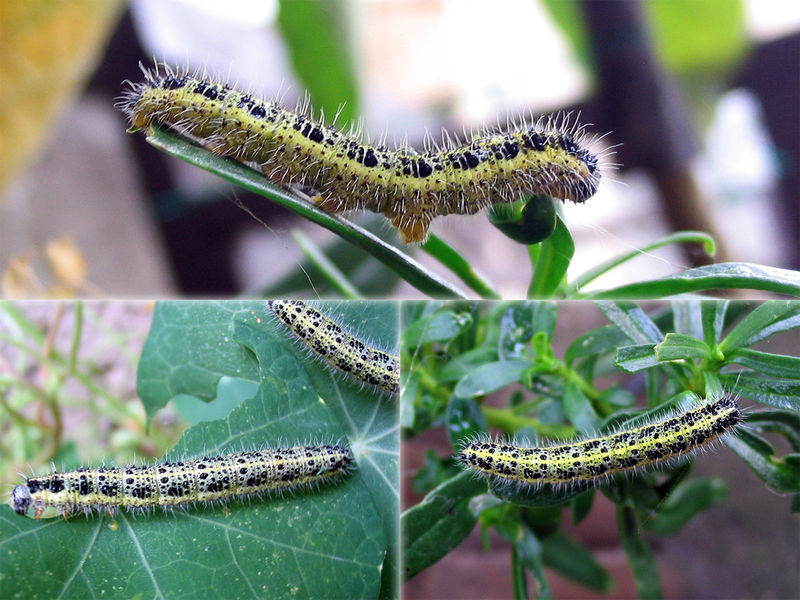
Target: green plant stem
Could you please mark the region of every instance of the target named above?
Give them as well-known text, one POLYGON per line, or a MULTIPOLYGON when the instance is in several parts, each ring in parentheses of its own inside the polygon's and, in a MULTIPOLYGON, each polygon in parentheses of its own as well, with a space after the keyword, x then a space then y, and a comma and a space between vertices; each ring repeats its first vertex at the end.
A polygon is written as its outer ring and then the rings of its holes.
POLYGON ((84 306, 81 301, 77 301, 74 306, 74 327, 72 344, 70 350, 67 372, 70 376, 75 373, 76 369, 78 351, 80 344, 82 334, 83 322, 83 310, 84 306))
POLYGON ((20 413, 8 403, 5 392, 0 395, 0 404, 5 410, 19 425, 41 429, 41 425, 38 421, 26 418, 25 416, 20 413))
MULTIPOLYGON (((133 411, 124 403, 96 384, 86 375, 78 371, 71 375, 78 381, 89 391, 104 398, 117 410, 123 413, 128 417, 132 419, 140 426, 144 428, 145 424, 138 414, 133 411)), ((4 341, 9 344, 31 355, 35 360, 53 370, 63 376, 66 370, 65 360, 55 352, 52 358, 45 358, 35 349, 33 349, 15 339, 0 333, 0 340, 4 341)))
POLYGON ((513 596, 514 600, 527 600, 528 596, 527 583, 524 564, 522 562, 519 558, 517 551, 512 543, 510 547, 511 557, 511 564, 513 591, 513 596))
POLYGON ((572 426, 549 424, 545 424, 535 418, 518 416, 506 409, 501 409, 483 405, 481 408, 489 426, 508 432, 513 434, 520 429, 527 427, 532 428, 542 435, 551 438, 566 438, 574 435, 575 430, 572 426))
POLYGON ((0 302, 0 306, 9 318, 27 335, 32 338, 35 342, 40 344, 44 342, 45 336, 41 330, 25 315, 13 301, 6 300, 0 302))
POLYGON ((463 291, 426 269, 411 257, 365 230, 335 215, 325 212, 307 200, 298 197, 271 183, 254 170, 232 160, 214 154, 166 131, 154 128, 147 131, 147 143, 169 154, 221 177, 253 192, 280 204, 300 216, 329 230, 372 255, 414 287, 431 297, 448 298, 468 298, 463 291))
POLYGON ((667 245, 682 243, 701 243, 705 251, 709 256, 713 256, 716 250, 713 238, 705 232, 697 231, 681 231, 666 236, 640 249, 614 257, 579 275, 568 287, 570 296, 577 294, 582 287, 621 264, 646 253, 667 245))
POLYGON ((497 299, 501 298, 493 284, 476 271, 472 267, 458 252, 435 235, 430 235, 429 239, 419 247, 425 252, 455 273, 468 287, 477 293, 483 299, 497 299))
POLYGON ((350 281, 347 277, 319 248, 305 233, 298 229, 293 229, 291 235, 306 257, 319 271, 325 280, 345 298, 350 299, 357 299, 362 297, 358 290, 350 281))
POLYGON ((554 372, 556 374, 566 381, 575 383, 582 392, 589 398, 596 401, 600 399, 601 395, 599 391, 590 383, 583 378, 580 374, 575 371, 565 363, 559 360, 557 362, 557 366, 554 372))
POLYGON ((434 396, 446 402, 447 402, 452 395, 451 390, 437 382, 434 376, 426 369, 422 368, 418 368, 413 372, 417 375, 420 387, 421 387, 434 396))

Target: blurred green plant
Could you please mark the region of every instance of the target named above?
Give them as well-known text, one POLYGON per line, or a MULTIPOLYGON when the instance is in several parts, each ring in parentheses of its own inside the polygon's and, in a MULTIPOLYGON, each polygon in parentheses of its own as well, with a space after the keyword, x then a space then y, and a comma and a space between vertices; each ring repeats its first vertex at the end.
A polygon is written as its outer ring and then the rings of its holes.
POLYGON ((107 372, 111 366, 106 355, 110 350, 117 357, 116 378, 120 372, 134 373, 139 355, 130 349, 142 343, 147 330, 111 331, 103 322, 103 305, 78 301, 45 303, 2 301, 0 305, 0 454, 0 481, 6 485, 17 482, 20 472, 28 471, 31 466, 50 469, 50 463, 66 468, 75 468, 82 460, 97 461, 103 456, 130 462, 136 457, 160 456, 177 440, 182 426, 176 419, 161 420, 148 430, 144 411, 131 386, 111 385, 107 372), (79 421, 87 438, 108 440, 106 446, 88 445, 70 434, 69 427, 79 421))
MULTIPOLYGON (((745 426, 724 441, 772 491, 791 495, 791 510, 800 507, 800 357, 760 352, 749 347, 775 334, 800 328, 800 302, 772 301, 761 303, 686 300, 674 302, 652 316, 632 301, 596 302, 611 324, 590 330, 572 340, 561 358, 552 345, 560 304, 550 302, 504 302, 485 304, 462 302, 404 303, 405 328, 400 352, 404 367, 401 423, 404 439, 435 428, 445 428, 453 455, 463 439, 492 430, 534 443, 539 438, 564 439, 613 430, 634 420, 651 417, 685 399, 714 398, 730 392, 769 408, 745 412, 745 426), (636 408, 634 394, 620 385, 602 386, 597 380, 612 373, 639 373, 644 385, 645 408, 636 408), (485 402, 489 395, 512 384, 518 385, 501 408, 485 402), (779 455, 762 433, 782 435, 792 452, 779 455)), ((716 478, 687 479, 692 463, 691 458, 660 470, 642 470, 631 476, 614 476, 598 487, 558 490, 546 485, 535 492, 498 488, 460 468, 452 456, 438 457, 431 451, 413 479, 414 492, 428 495, 401 515, 406 580, 448 555, 478 523, 484 533, 492 528, 510 544, 514 598, 529 597, 524 571, 532 573, 537 598, 551 598, 544 565, 593 590, 608 592, 613 580, 585 548, 564 533, 561 523, 565 511, 576 525, 588 515, 598 490, 616 504, 619 533, 641 598, 661 598, 661 584, 651 549, 641 534, 669 535, 683 528, 692 518, 726 496, 726 485, 716 478)))

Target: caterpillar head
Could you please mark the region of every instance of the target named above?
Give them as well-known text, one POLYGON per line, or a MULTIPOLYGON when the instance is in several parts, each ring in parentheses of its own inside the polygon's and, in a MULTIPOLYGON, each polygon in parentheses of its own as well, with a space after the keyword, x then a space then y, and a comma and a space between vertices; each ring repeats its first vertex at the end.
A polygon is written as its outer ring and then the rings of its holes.
POLYGON ((13 490, 11 499, 9 503, 10 505, 17 514, 24 516, 27 514, 32 502, 32 500, 29 489, 27 485, 18 485, 13 490))

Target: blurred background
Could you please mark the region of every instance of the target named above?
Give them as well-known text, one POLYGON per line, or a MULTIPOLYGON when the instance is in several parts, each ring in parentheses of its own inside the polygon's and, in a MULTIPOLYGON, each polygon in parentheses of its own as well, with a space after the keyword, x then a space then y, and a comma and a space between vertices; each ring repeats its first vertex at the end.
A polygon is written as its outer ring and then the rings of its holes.
MULTIPOLYGON (((742 261, 800 269, 800 4, 792 0, 557 1, 553 0, 229 0, 221 4, 210 0, 56 0, 37 2, 6 0, 0 7, 0 269, 4 296, 227 296, 239 294, 327 295, 290 234, 298 228, 327 251, 360 288, 373 296, 415 298, 420 294, 360 251, 275 205, 150 148, 141 134, 127 135, 124 117, 113 108, 126 80, 141 81, 140 62, 149 67, 156 60, 213 74, 292 108, 309 91, 314 105, 330 116, 344 103, 341 122, 360 122, 366 134, 419 147, 427 133, 440 140, 442 128, 455 133, 521 116, 574 110, 615 154, 609 160, 622 165, 608 174, 599 193, 584 205, 565 205, 564 216, 577 246, 570 277, 618 253, 635 250, 674 230, 701 229, 715 236, 720 247, 714 261, 742 261)), ((480 216, 437 219, 433 229, 494 281, 505 298, 525 294, 527 253, 480 216)), ((710 260, 696 249, 672 246, 640 257, 594 283, 599 288, 666 275, 710 260)), ((385 218, 354 214, 354 218, 388 240, 397 239, 385 218)), ((444 270, 418 252, 418 258, 434 270, 444 270)))

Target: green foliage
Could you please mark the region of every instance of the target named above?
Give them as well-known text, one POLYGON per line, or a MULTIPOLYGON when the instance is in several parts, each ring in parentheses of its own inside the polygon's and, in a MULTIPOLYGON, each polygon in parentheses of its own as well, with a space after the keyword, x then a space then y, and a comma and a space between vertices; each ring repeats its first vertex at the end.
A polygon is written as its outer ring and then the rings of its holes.
MULTIPOLYGON (((6 505, 0 509, 0 597, 46 598, 91 596, 202 597, 222 585, 230 597, 392 597, 396 595, 399 442, 395 401, 336 376, 307 356, 268 313, 264 302, 163 302, 156 305, 152 328, 140 362, 139 389, 150 415, 177 394, 194 396, 200 419, 183 436, 169 457, 194 457, 268 445, 344 440, 350 445, 358 468, 342 483, 295 495, 178 511, 137 516, 122 511, 113 516, 40 521, 18 517, 6 505), (222 418, 203 413, 202 407, 214 405, 224 393, 226 406, 239 403, 222 418)), ((341 321, 358 324, 355 332, 391 349, 397 336, 397 308, 389 303, 320 304, 320 308, 341 321)))
POLYGON ((277 24, 282 35, 294 71, 301 80, 314 102, 314 106, 330 117, 338 113, 341 125, 353 124, 359 116, 357 72, 347 42, 355 36, 349 31, 352 22, 348 17, 346 4, 342 1, 320 0, 306 0, 302 2, 280 0, 277 18, 277 24))
MULTIPOLYGON (((532 298, 660 298, 684 293, 726 289, 754 289, 800 297, 800 272, 747 263, 723 263, 690 269, 661 279, 639 282, 605 290, 586 292, 582 289, 590 282, 629 260, 666 245, 680 243, 701 243, 709 254, 714 250, 713 239, 701 232, 680 232, 666 236, 639 250, 612 257, 570 281, 565 275, 575 252, 572 236, 561 218, 556 216, 552 235, 528 246, 531 268, 528 296, 532 298)), ((147 141, 160 149, 278 203, 297 214, 334 232, 341 238, 377 259, 385 269, 374 272, 371 281, 385 277, 390 281, 398 277, 432 298, 467 298, 466 292, 419 263, 410 254, 412 248, 391 243, 339 216, 324 212, 307 199, 274 185, 252 170, 238 163, 215 155, 167 132, 156 129, 148 133, 147 141)), ((351 297, 377 288, 356 284, 353 279, 364 267, 361 259, 338 246, 329 253, 323 249, 314 249, 313 258, 264 293, 272 298, 280 291, 297 290, 308 277, 305 269, 310 267, 325 289, 351 297)), ((432 234, 420 248, 451 271, 474 292, 484 299, 498 299, 498 294, 494 285, 475 270, 457 251, 432 234)), ((542 223, 533 203, 526 218, 524 209, 521 219, 530 218, 534 230, 542 223)), ((512 227, 509 239, 519 241, 520 233, 512 227)), ((505 221, 500 230, 510 225, 505 221)))
MULTIPOLYGON (((631 301, 594 303, 611 323, 585 332, 567 344, 562 359, 556 350, 565 340, 555 340, 561 304, 546 302, 507 302, 477 305, 465 302, 408 304, 403 310, 408 329, 401 348, 406 386, 401 402, 403 435, 409 438, 435 427, 445 427, 454 455, 461 440, 493 430, 536 444, 540 438, 565 439, 641 424, 690 401, 731 393, 762 406, 745 412, 746 425, 723 441, 775 492, 791 494, 794 507, 800 483, 800 358, 752 350, 749 345, 800 327, 800 302, 770 301, 758 304, 740 302, 681 300, 653 314, 631 301), (634 395, 619 386, 604 387, 600 383, 608 374, 629 372, 644 375, 647 408, 634 408, 634 395), (782 438, 792 449, 782 456, 762 435, 782 438), (500 390, 507 401, 500 407, 485 402, 487 394, 500 390), (451 329, 447 338, 436 322, 462 323, 463 327, 451 329), (503 393, 510 383, 518 387, 512 394, 503 393), (427 337, 428 328, 439 333, 427 337)), ((550 597, 544 565, 594 590, 609 591, 612 580, 587 550, 561 531, 563 512, 569 512, 574 523, 582 521, 591 510, 596 490, 579 487, 530 489, 506 486, 454 470, 451 460, 430 455, 415 481, 415 491, 428 493, 422 501, 402 514, 407 579, 436 562, 464 539, 478 522, 482 529, 494 528, 509 544, 515 597, 527 597, 525 569, 534 577, 536 597, 550 597), (447 533, 431 533, 445 521, 447 533)), ((645 469, 633 475, 612 477, 597 489, 616 504, 619 534, 641 598, 660 598, 662 584, 645 534, 672 535, 728 494, 726 484, 717 478, 687 479, 693 461, 686 460, 657 469, 645 469)))

